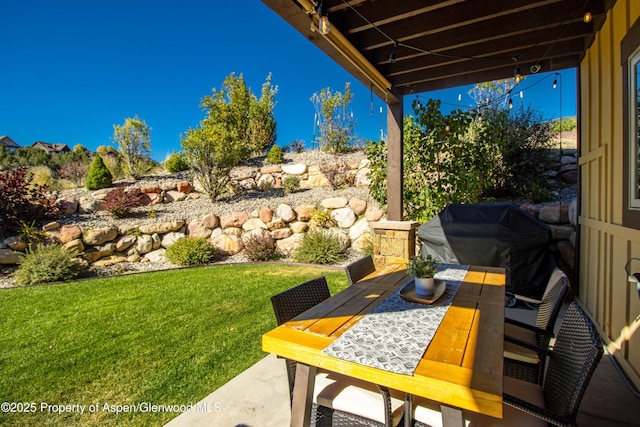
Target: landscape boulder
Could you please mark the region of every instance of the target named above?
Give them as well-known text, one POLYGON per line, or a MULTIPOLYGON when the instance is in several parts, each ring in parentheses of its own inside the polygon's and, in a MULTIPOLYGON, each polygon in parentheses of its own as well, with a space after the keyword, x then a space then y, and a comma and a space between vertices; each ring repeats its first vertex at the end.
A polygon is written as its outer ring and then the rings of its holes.
POLYGON ((345 207, 348 203, 348 199, 344 197, 334 197, 330 198, 324 199, 321 202, 321 206, 327 209, 339 209, 345 207))
POLYGON ((241 228, 244 223, 250 218, 247 212, 236 212, 231 214, 222 216, 220 219, 220 224, 223 229, 232 227, 241 228))
POLYGON ((27 243, 22 237, 18 236, 12 236, 10 237, 9 237, 4 240, 4 244, 9 248, 14 251, 18 251, 22 252, 26 250, 27 246, 27 243))
POLYGON ((79 226, 71 224, 66 224, 68 225, 63 225, 60 229, 58 237, 59 242, 63 245, 73 240, 80 239, 82 236, 82 230, 79 226))
POLYGON ((94 246, 101 245, 107 242, 114 240, 118 235, 118 231, 116 228, 108 227, 100 227, 102 228, 89 229, 85 230, 82 237, 84 244, 90 246, 94 246))
POLYGON ((155 234, 153 233, 163 234, 174 231, 178 231, 185 225, 184 221, 171 221, 167 222, 160 222, 152 224, 141 225, 139 228, 139 231, 144 234, 155 234))
POLYGON ((286 223, 290 223, 296 219, 296 214, 295 212, 289 205, 285 204, 280 204, 276 210, 276 215, 280 218, 286 223))
POLYGON ((307 172, 307 165, 302 163, 297 163, 295 164, 289 164, 283 165, 281 166, 283 174, 284 173, 290 175, 302 175, 307 172))
POLYGON ((0 249, 0 264, 3 265, 10 265, 19 264, 20 260, 20 253, 14 251, 10 249, 0 249))

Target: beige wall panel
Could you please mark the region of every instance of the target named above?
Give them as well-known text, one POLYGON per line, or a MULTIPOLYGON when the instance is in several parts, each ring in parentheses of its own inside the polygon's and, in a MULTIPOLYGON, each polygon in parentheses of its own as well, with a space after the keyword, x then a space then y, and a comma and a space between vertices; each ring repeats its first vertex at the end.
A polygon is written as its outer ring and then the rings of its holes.
MULTIPOLYGON (((628 4, 629 16, 627 22, 624 26, 628 25, 627 30, 631 26, 640 15, 640 2, 637 0, 628 0, 619 2, 623 4, 628 4)), ((615 9, 619 9, 617 3, 615 9)))
MULTIPOLYGON (((612 241, 611 276, 610 280, 611 286, 610 299, 610 324, 607 330, 609 338, 613 339, 621 329, 628 324, 628 317, 625 309, 619 305, 624 305, 627 298, 627 276, 625 270, 625 265, 627 260, 628 246, 628 240, 623 237, 613 236, 612 241)), ((637 266, 640 268, 640 261, 637 266)))
POLYGON ((587 268, 588 270, 587 276, 589 280, 586 284, 588 285, 584 287, 585 282, 581 280, 582 289, 581 298, 587 308, 593 313, 595 313, 597 308, 594 300, 598 281, 598 263, 600 262, 599 255, 599 232, 595 230, 588 232, 587 240, 589 249, 588 251, 589 260, 587 268))
MULTIPOLYGON (((611 89, 612 85, 613 66, 612 61, 613 57, 611 48, 612 42, 611 24, 607 23, 603 27, 600 33, 600 49, 602 62, 600 68, 600 73, 599 77, 601 90, 601 118, 598 122, 600 127, 600 145, 611 146, 612 130, 612 114, 615 97, 611 89)), ((603 220, 609 222, 612 217, 612 193, 613 195, 612 180, 613 167, 611 157, 607 156, 604 160, 603 165, 604 169, 602 178, 605 180, 602 186, 603 194, 603 220)))
POLYGON ((612 57, 612 65, 613 69, 611 90, 613 95, 613 102, 611 107, 612 117, 611 116, 612 126, 611 143, 609 153, 612 164, 612 213, 611 222, 618 224, 622 224, 623 184, 623 175, 622 166, 623 162, 622 143, 623 134, 622 105, 622 79, 620 61, 620 51, 619 46, 620 42, 624 36, 622 29, 612 24, 614 34, 613 38, 612 57))
POLYGON ((591 55, 590 62, 590 68, 591 70, 588 88, 590 95, 590 105, 589 107, 591 120, 587 122, 589 137, 588 152, 595 150, 601 145, 600 135, 599 133, 600 127, 599 123, 601 118, 602 110, 600 109, 601 101, 600 74, 600 66, 599 37, 597 36, 590 50, 591 55))
POLYGON ((588 217, 600 221, 601 217, 600 212, 602 208, 601 191, 601 183, 605 183, 601 179, 600 167, 599 165, 600 161, 597 159, 588 163, 587 167, 589 171, 588 180, 589 194, 584 196, 588 198, 588 217))
MULTIPOLYGON (((620 52, 620 44, 630 27, 640 16, 640 0, 618 0, 608 15, 608 19, 596 37, 580 66, 581 169, 581 234, 578 297, 587 309, 602 335, 612 341, 619 340, 624 344, 616 356, 635 384, 640 385, 640 301, 635 290, 630 289, 624 267, 630 256, 640 257, 640 231, 622 227, 623 181, 623 107, 622 102, 623 88, 620 52)), ((633 269, 640 272, 640 261, 633 269)))

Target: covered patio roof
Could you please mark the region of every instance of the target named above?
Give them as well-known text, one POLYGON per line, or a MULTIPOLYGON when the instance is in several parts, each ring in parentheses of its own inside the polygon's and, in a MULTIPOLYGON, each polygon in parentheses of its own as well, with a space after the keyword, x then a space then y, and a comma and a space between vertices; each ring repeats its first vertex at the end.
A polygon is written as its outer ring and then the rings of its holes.
POLYGON ((403 96, 408 95, 541 72, 551 72, 578 66, 593 42, 615 0, 342 0, 261 0, 270 8, 387 103, 387 219, 394 221, 403 219, 403 96), (319 19, 321 15, 329 19, 329 31, 319 32, 319 19))
POLYGON ((512 77, 518 68, 521 74, 555 71, 568 68, 577 67, 604 21, 606 12, 613 4, 615 0, 401 0, 261 0, 366 86, 371 87, 381 99, 394 103, 405 95, 512 77), (330 31, 325 35, 318 33, 318 10, 321 3, 330 23, 330 31), (585 22, 585 13, 591 13, 591 22, 585 22))

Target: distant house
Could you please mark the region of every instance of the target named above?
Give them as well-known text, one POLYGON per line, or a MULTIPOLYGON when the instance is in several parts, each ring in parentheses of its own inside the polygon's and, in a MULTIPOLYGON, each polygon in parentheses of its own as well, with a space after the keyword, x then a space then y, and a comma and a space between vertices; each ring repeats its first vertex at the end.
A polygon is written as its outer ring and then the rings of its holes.
POLYGON ((54 144, 38 141, 36 141, 32 146, 42 149, 49 154, 54 153, 64 153, 72 151, 66 144, 54 144))
POLYGON ((7 150, 12 151, 14 151, 21 147, 18 144, 8 136, 0 136, 0 147, 2 147, 7 150))

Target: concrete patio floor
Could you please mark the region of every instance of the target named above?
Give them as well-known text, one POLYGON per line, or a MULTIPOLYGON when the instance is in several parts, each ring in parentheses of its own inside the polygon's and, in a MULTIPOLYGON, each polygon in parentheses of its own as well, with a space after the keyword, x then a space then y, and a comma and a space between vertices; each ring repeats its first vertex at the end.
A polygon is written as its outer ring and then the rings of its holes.
MULTIPOLYGON (((269 355, 205 398, 199 403, 206 404, 207 411, 194 411, 182 414, 168 423, 166 427, 283 427, 289 426, 290 409, 285 364, 283 360, 269 355)), ((581 405, 577 420, 580 427, 612 427, 633 426, 640 427, 640 396, 634 394, 616 368, 611 356, 606 353, 595 371, 581 405)), ((507 310, 507 316, 530 322, 535 322, 535 311, 517 308, 507 310)))

